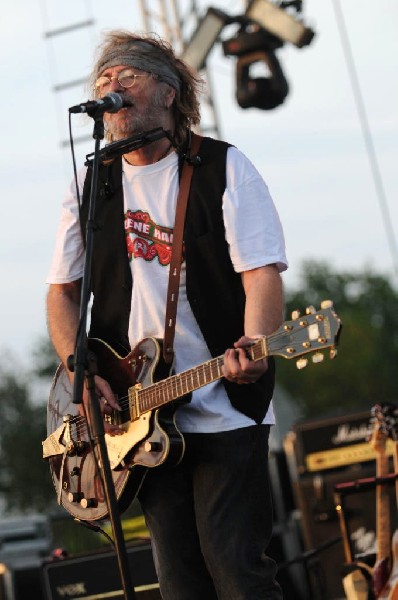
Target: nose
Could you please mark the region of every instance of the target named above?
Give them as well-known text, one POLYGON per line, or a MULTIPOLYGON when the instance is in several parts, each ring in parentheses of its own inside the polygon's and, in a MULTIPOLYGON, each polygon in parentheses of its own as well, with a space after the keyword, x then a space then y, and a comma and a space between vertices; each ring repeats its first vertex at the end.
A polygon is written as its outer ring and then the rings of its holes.
POLYGON ((115 77, 110 78, 110 82, 108 87, 108 91, 117 91, 124 90, 123 86, 120 84, 117 78, 117 76, 113 76, 115 77))

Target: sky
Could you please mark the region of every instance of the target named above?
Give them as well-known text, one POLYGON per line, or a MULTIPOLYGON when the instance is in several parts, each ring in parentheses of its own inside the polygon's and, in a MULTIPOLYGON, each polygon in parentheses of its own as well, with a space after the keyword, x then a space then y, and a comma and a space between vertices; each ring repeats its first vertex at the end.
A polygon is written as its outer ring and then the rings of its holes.
MULTIPOLYGON (((247 155, 267 182, 283 223, 290 269, 282 276, 287 289, 300 285, 303 260, 321 260, 342 271, 359 271, 368 267, 389 278, 393 286, 398 284, 397 256, 390 242, 396 243, 398 233, 398 184, 397 180, 398 102, 397 58, 398 54, 398 3, 394 0, 360 0, 340 1, 368 129, 366 138, 353 87, 334 0, 304 0, 302 19, 317 33, 311 44, 301 50, 287 43, 276 52, 291 89, 284 104, 273 110, 241 109, 235 100, 235 59, 223 55, 219 44, 210 53, 208 64, 220 136, 235 145, 247 155), (372 162, 368 149, 369 138, 375 153, 372 162)), ((63 93, 54 93, 53 85, 86 76, 92 63, 93 52, 104 30, 118 28, 144 31, 137 0, 113 0, 112 7, 103 0, 96 0, 90 5, 82 0, 17 0, 7 3, 3 0, 0 43, 2 89, 0 115, 2 136, 0 238, 0 345, 3 361, 30 366, 33 352, 42 336, 46 335, 45 298, 47 287, 45 282, 51 258, 62 197, 72 175, 71 152, 60 143, 67 140, 67 107, 86 100, 88 95, 80 86, 63 93), (93 26, 49 40, 43 33, 87 19, 94 19, 93 26)), ((88 142, 76 146, 78 162, 94 148, 91 123, 84 125, 79 116, 72 121, 74 137, 88 135, 88 142)), ((232 15, 241 13, 243 3, 238 0, 198 1, 203 13, 208 6, 220 8, 232 15)))

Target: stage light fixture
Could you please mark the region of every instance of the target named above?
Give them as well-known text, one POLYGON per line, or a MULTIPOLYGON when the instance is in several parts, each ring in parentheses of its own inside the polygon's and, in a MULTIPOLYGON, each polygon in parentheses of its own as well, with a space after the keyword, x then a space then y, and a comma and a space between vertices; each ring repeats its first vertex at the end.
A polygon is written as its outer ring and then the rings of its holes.
POLYGON ((261 28, 257 28, 257 30, 249 31, 242 27, 236 35, 232 38, 222 42, 223 51, 226 56, 235 56, 239 57, 260 50, 268 49, 269 50, 274 50, 282 46, 283 42, 278 38, 267 32, 261 28))
MULTIPOLYGON (((314 31, 304 25, 298 20, 293 17, 284 9, 279 7, 268 0, 252 0, 247 7, 245 14, 246 17, 259 25, 272 34, 284 41, 289 42, 299 48, 309 44, 315 35, 314 31)), ((285 2, 286 6, 290 5, 295 5, 298 3, 290 2, 285 2)))
POLYGON ((283 45, 283 41, 256 24, 254 30, 252 24, 245 21, 236 35, 232 38, 223 42, 223 50, 225 55, 237 56, 236 71, 236 98, 238 105, 242 108, 258 108, 264 110, 270 110, 282 104, 289 92, 289 87, 280 64, 274 51, 283 45), (254 65, 262 65, 267 73, 266 77, 252 77, 254 65))
POLYGON ((249 53, 238 58, 236 68, 236 98, 238 105, 242 108, 256 108, 264 110, 271 110, 282 104, 287 96, 289 91, 289 86, 279 62, 275 54, 272 50, 249 53), (261 77, 253 78, 250 74, 250 70, 255 64, 260 62, 265 64, 270 74, 266 77, 261 77))
POLYGON ((187 46, 184 50, 181 56, 182 60, 198 71, 204 68, 207 57, 225 25, 230 22, 229 16, 221 10, 210 7, 198 26, 187 46))
POLYGON ((236 74, 236 99, 241 108, 258 108, 264 110, 271 110, 283 103, 289 92, 289 86, 275 52, 279 48, 283 46, 285 42, 289 42, 300 48, 310 43, 315 33, 305 26, 284 9, 295 8, 299 13, 302 4, 300 0, 280 2, 279 6, 267 0, 252 0, 249 4, 245 13, 240 19, 241 27, 234 37, 223 42, 224 55, 232 55, 237 57, 236 74), (266 77, 253 77, 251 71, 253 66, 261 62, 267 69, 268 73, 266 77))
POLYGON ((210 6, 180 57, 198 72, 205 67, 207 57, 216 42, 220 40, 220 35, 225 26, 235 24, 240 26, 237 32, 231 39, 221 41, 225 56, 233 56, 237 57, 236 70, 236 99, 241 108, 255 107, 264 110, 270 110, 282 104, 289 92, 289 86, 275 52, 279 48, 287 41, 300 48, 311 43, 315 33, 289 12, 293 7, 298 15, 302 7, 302 0, 282 0, 278 3, 267 0, 250 0, 244 14, 232 17, 220 10, 210 6), (266 67, 267 73, 266 77, 253 77, 250 71, 252 67, 259 63, 266 67))

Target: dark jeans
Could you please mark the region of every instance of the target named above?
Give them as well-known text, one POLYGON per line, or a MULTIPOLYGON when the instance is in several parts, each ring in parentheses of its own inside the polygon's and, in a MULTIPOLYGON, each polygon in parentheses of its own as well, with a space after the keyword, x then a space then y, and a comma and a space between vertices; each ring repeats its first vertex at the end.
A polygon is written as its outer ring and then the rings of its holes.
POLYGON ((159 467, 149 471, 139 494, 140 500, 152 538, 153 552, 163 600, 281 600, 282 594, 279 585, 275 582, 276 564, 264 552, 271 538, 272 526, 272 509, 268 475, 268 446, 269 426, 253 426, 233 431, 211 434, 185 434, 186 450, 181 464, 176 467, 159 467))

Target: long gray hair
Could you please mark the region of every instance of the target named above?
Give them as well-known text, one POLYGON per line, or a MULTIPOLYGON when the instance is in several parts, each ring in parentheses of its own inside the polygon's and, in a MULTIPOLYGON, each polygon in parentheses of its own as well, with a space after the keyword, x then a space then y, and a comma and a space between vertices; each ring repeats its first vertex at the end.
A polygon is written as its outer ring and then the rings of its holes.
POLYGON ((123 30, 114 30, 105 34, 104 39, 97 49, 97 58, 90 77, 90 88, 95 91, 95 82, 104 70, 112 66, 123 65, 131 66, 151 73, 157 79, 172 86, 176 91, 175 99, 173 103, 173 114, 175 125, 174 137, 177 144, 181 144, 186 136, 186 130, 200 122, 200 114, 199 95, 204 82, 189 66, 176 56, 170 44, 154 34, 138 34, 123 30))

